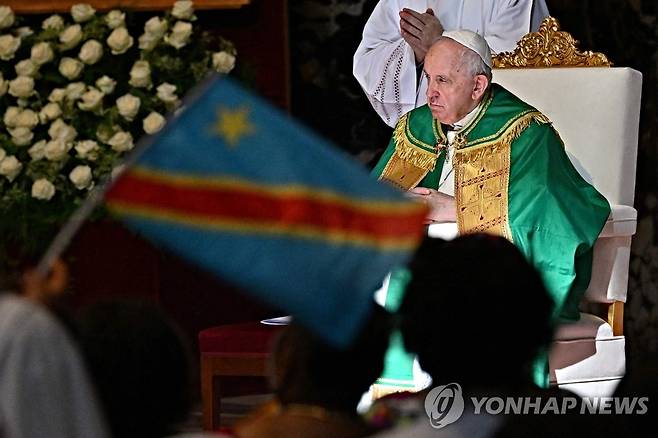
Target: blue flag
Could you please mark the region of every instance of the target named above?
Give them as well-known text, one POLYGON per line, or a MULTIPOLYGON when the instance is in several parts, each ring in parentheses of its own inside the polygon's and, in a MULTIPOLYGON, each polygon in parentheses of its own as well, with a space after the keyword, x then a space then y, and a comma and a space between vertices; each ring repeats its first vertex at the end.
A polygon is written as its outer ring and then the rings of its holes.
POLYGON ((371 178, 362 166, 288 117, 226 78, 215 77, 178 117, 171 120, 111 189, 106 198, 107 206, 138 232, 272 305, 285 310, 336 346, 348 345, 370 309, 374 293, 391 268, 404 264, 424 234, 425 207, 404 197, 400 192, 371 178))

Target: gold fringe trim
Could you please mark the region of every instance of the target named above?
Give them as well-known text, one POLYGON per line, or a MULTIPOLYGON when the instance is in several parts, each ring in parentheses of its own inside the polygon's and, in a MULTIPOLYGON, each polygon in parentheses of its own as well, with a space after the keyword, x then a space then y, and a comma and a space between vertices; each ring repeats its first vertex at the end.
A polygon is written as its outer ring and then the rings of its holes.
POLYGON ((502 134, 498 139, 472 147, 467 147, 455 151, 454 161, 455 165, 480 161, 484 156, 496 153, 503 147, 510 146, 533 121, 542 124, 550 123, 550 121, 546 116, 539 112, 533 112, 525 115, 512 123, 502 134))
POLYGON ((429 152, 413 144, 406 135, 406 128, 408 121, 408 113, 401 117, 396 126, 394 131, 395 151, 396 155, 402 160, 418 168, 429 171, 433 171, 436 164, 438 154, 435 152, 429 152))

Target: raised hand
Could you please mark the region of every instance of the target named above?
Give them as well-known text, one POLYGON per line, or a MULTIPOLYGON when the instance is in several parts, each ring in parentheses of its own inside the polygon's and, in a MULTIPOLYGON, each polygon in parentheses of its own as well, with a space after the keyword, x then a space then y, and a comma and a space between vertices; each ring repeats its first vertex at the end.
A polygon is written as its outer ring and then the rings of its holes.
POLYGON ((407 8, 400 10, 400 29, 403 39, 411 46, 414 51, 416 63, 421 63, 424 59, 425 55, 431 46, 443 33, 444 29, 438 18, 434 16, 433 10, 430 7, 424 14, 407 8))

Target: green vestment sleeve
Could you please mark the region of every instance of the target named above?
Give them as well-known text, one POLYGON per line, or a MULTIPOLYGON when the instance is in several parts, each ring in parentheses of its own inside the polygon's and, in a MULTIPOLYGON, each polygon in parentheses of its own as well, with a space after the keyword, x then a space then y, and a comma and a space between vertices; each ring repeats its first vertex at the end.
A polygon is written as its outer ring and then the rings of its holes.
POLYGON ((532 123, 512 145, 509 190, 509 219, 514 243, 520 248, 530 262, 540 273, 548 290, 555 302, 555 315, 567 319, 579 319, 578 304, 589 282, 591 273, 592 247, 610 212, 608 201, 592 186, 583 179, 573 166, 560 139, 548 124, 532 123))

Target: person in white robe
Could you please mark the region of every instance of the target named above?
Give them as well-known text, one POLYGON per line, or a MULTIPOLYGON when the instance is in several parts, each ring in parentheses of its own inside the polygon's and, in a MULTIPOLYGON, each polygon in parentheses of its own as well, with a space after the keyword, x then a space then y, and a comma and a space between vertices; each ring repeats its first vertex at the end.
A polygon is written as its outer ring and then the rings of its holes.
POLYGON ((0 291, 0 436, 6 438, 108 438, 107 425, 84 363, 76 345, 59 321, 40 305, 12 292, 0 291))
POLYGON ((427 82, 421 73, 425 52, 445 30, 467 29, 483 35, 494 53, 514 50, 519 39, 531 31, 536 31, 548 12, 545 0, 379 0, 365 26, 362 40, 354 55, 353 73, 376 111, 387 125, 394 127, 399 118, 407 112, 426 103, 427 82))

